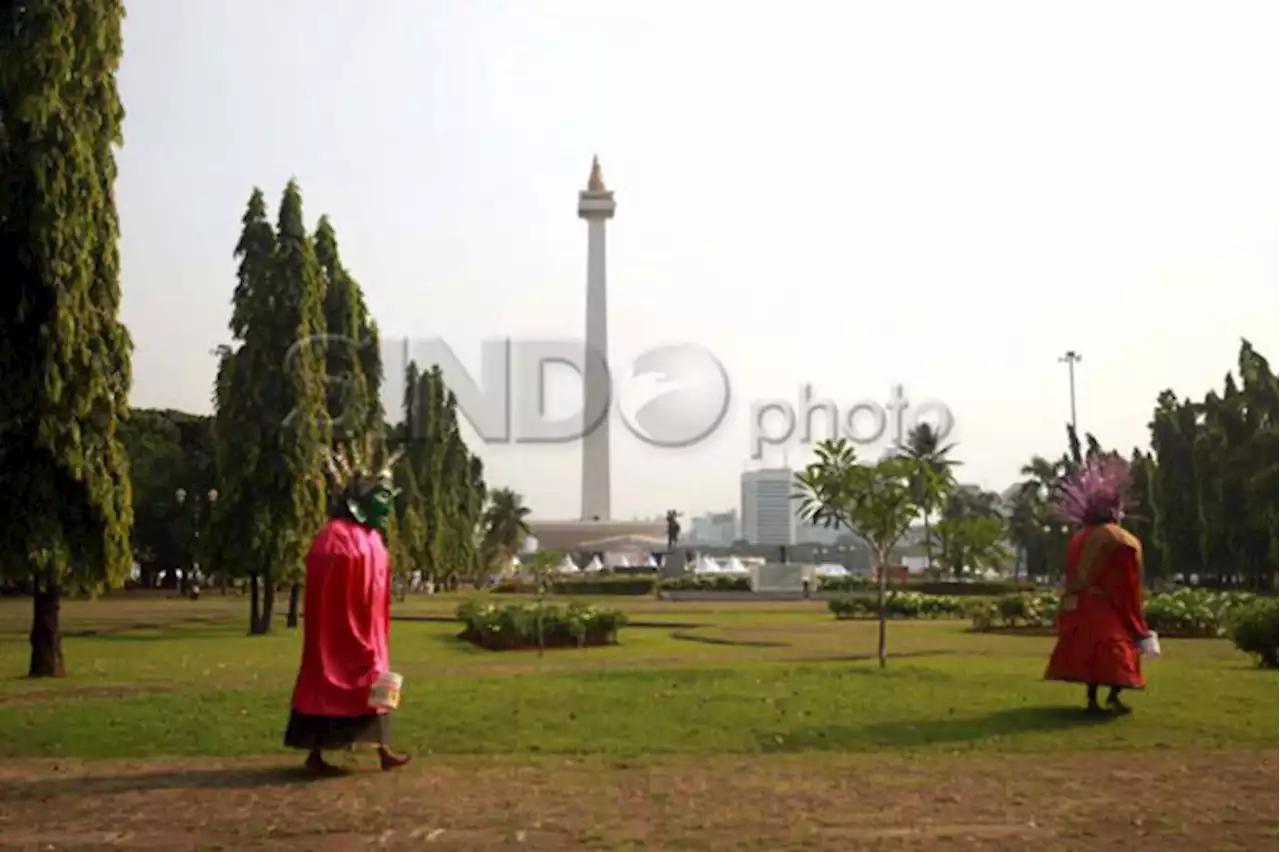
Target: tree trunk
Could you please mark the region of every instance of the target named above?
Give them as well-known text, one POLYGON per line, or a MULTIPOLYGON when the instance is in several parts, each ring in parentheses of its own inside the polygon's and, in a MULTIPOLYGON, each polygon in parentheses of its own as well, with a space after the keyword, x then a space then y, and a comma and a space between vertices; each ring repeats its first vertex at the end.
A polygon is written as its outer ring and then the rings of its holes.
POLYGON ((878 640, 877 655, 880 668, 884 668, 886 664, 886 618, 888 554, 878 554, 879 570, 878 595, 878 640))
POLYGON ((274 613, 275 585, 273 578, 268 573, 263 576, 262 591, 262 609, 258 634, 265 634, 270 633, 272 629, 274 613))
POLYGON ((926 560, 926 570, 932 577, 933 561, 933 557, 932 544, 930 532, 931 528, 930 526, 929 513, 926 511, 923 516, 923 524, 924 540, 926 560))
POLYGON ((537 623, 538 657, 540 658, 544 655, 545 643, 543 629, 543 601, 540 594, 538 605, 537 623))
POLYGON ((293 583, 290 587, 289 600, 286 626, 289 628, 297 628, 299 621, 299 608, 301 587, 299 583, 293 583))
POLYGON ((61 642, 60 625, 60 590, 56 582, 47 579, 42 586, 38 577, 33 586, 33 617, 30 637, 31 653, 28 676, 33 678, 42 677, 64 677, 66 673, 61 642))
POLYGON ((250 584, 251 609, 250 618, 250 635, 256 635, 260 633, 261 616, 260 609, 259 579, 256 573, 250 575, 250 584))

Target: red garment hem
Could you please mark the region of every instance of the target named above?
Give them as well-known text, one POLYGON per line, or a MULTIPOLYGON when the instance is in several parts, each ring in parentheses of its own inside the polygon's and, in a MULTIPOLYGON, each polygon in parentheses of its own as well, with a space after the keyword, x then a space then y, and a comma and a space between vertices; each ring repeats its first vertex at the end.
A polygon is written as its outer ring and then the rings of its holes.
POLYGON ((1131 690, 1145 690, 1145 683, 1141 681, 1135 682, 1119 682, 1113 683, 1105 681, 1093 680, 1077 676, 1065 675, 1055 675, 1045 674, 1044 680, 1051 681, 1082 684, 1110 688, 1119 688, 1131 690))
POLYGON ((306 715, 345 718, 355 718, 374 713, 382 715, 388 711, 384 708, 371 708, 365 701, 358 705, 350 704, 339 706, 301 702, 292 702, 291 710, 306 715))

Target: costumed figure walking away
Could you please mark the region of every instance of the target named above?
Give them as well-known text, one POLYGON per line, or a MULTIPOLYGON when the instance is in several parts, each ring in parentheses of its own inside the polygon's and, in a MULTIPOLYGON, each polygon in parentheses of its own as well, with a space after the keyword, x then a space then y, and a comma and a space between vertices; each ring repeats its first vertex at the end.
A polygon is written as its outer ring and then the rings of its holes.
POLYGON ((392 458, 375 474, 365 469, 358 456, 334 454, 328 466, 337 492, 330 518, 317 535, 306 558, 302 659, 292 698, 292 710, 285 736, 285 746, 309 751, 306 768, 317 775, 339 774, 344 771, 325 761, 322 753, 365 743, 377 745, 382 770, 390 770, 408 763, 408 756, 395 754, 390 748, 389 709, 399 701, 372 701, 371 690, 393 677, 389 672, 390 564, 384 538, 396 492, 391 474, 392 458))
POLYGON ((1087 710, 1092 713, 1128 714, 1131 710, 1119 700, 1122 689, 1143 689, 1144 683, 1140 668, 1140 645, 1149 635, 1143 613, 1142 550, 1140 541, 1119 525, 1124 513, 1128 483, 1128 465, 1122 460, 1112 458, 1092 461, 1063 485, 1057 507, 1058 515, 1081 526, 1068 541, 1065 586, 1057 620, 1058 640, 1045 674, 1046 679, 1082 683, 1087 687, 1087 710), (1098 704, 1098 689, 1104 686, 1110 688, 1105 708, 1098 704))

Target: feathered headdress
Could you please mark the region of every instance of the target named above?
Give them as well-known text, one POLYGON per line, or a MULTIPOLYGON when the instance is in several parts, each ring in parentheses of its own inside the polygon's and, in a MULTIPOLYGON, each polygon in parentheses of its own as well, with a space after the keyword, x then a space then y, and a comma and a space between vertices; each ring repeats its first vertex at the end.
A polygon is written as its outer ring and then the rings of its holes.
POLYGON ((1065 480, 1059 489, 1054 511, 1062 518, 1080 525, 1113 522, 1118 522, 1123 516, 1128 504, 1129 466, 1125 460, 1113 456, 1089 459, 1082 469, 1065 480))
POLYGON ((374 465, 379 443, 375 434, 366 437, 363 448, 354 443, 327 451, 325 459, 325 468, 338 494, 348 499, 363 499, 376 489, 395 491, 393 469, 402 454, 399 450, 387 456, 379 467, 374 465))

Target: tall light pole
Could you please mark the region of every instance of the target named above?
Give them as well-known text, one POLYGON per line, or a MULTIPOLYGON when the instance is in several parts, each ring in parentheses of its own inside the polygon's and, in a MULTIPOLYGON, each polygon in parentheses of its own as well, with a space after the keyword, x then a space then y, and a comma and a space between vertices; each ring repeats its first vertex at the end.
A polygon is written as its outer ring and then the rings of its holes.
POLYGON ((189 545, 191 549, 191 563, 183 569, 180 581, 180 593, 186 595, 191 587, 191 582, 199 571, 199 543, 201 520, 201 504, 204 502, 210 513, 219 496, 217 489, 211 488, 204 496, 204 500, 200 500, 200 495, 188 491, 184 488, 179 487, 175 492, 175 498, 180 506, 186 505, 189 497, 192 515, 192 539, 189 545))
POLYGON ((1063 356, 1059 358, 1059 363, 1067 363, 1069 376, 1070 399, 1071 425, 1074 433, 1077 428, 1077 420, 1076 397, 1074 370, 1075 364, 1082 360, 1082 356, 1074 350, 1068 350, 1063 356))

